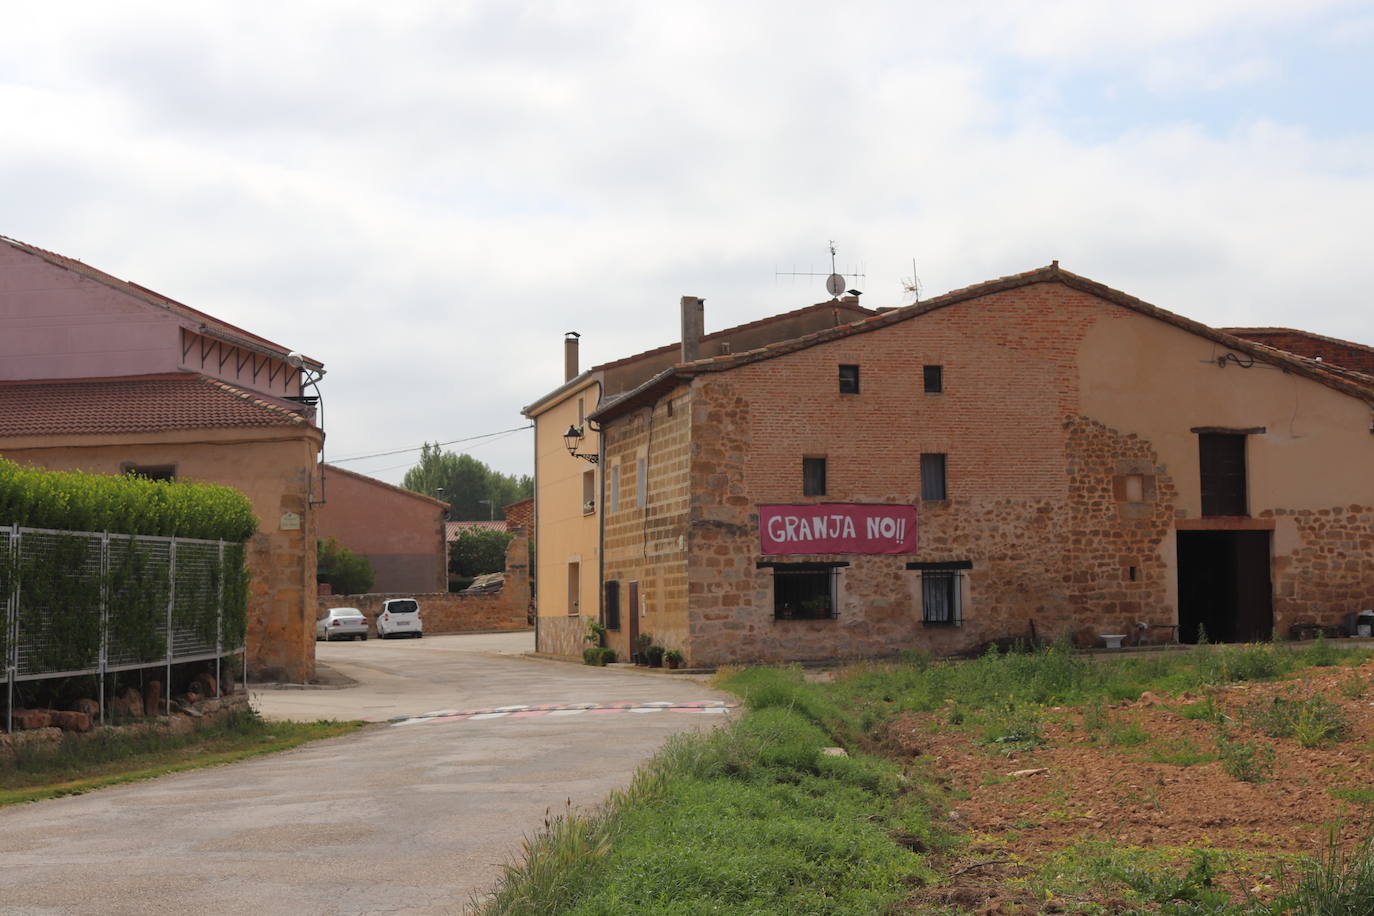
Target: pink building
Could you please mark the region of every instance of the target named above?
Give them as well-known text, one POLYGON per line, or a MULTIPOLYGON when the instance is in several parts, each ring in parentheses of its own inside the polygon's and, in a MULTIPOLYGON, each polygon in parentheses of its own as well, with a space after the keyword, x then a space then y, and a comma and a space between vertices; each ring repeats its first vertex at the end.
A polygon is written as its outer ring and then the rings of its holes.
POLYGON ((323 364, 132 282, 121 280, 78 261, 0 236, 0 456, 44 468, 205 480, 235 487, 251 497, 260 526, 248 549, 253 580, 248 637, 249 664, 258 675, 300 681, 314 677, 316 507, 320 498, 318 460, 324 433, 316 424, 313 400, 302 389, 323 375, 323 364))

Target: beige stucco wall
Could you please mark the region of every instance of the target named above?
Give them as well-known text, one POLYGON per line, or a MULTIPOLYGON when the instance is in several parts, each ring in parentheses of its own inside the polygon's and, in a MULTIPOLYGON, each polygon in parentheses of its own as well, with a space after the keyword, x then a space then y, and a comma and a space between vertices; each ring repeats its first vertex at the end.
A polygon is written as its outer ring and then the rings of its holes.
POLYGON ((72 437, 56 440, 0 439, 0 455, 23 464, 57 470, 76 470, 117 475, 126 461, 147 465, 175 464, 177 477, 232 486, 249 496, 259 520, 259 531, 249 543, 248 562, 252 575, 248 638, 249 665, 255 676, 302 682, 314 677, 313 626, 316 614, 316 514, 309 504, 317 470, 315 459, 320 446, 319 430, 303 428, 240 430, 192 430, 153 434, 72 437), (282 530, 282 517, 287 512, 300 516, 299 530, 282 530))
MULTIPOLYGON (((600 383, 591 378, 567 392, 535 414, 535 468, 536 606, 539 619, 540 651, 571 655, 581 650, 582 617, 596 618, 599 610, 599 500, 591 512, 583 512, 583 476, 588 470, 594 473, 594 493, 601 493, 600 467, 569 455, 562 437, 570 425, 579 424, 579 400, 583 417, 596 409, 600 383), (579 563, 578 608, 569 608, 569 563, 579 563)), ((579 452, 594 454, 599 452, 600 436, 583 421, 584 436, 579 452)))
POLYGON ((1261 362, 1246 370, 1229 361, 1220 369, 1215 361, 1228 350, 1166 323, 1117 308, 1089 328, 1079 348, 1082 412, 1121 432, 1138 434, 1150 440, 1178 486, 1178 505, 1188 519, 1201 516, 1198 441, 1193 427, 1266 428, 1264 433, 1247 437, 1248 484, 1251 516, 1273 508, 1316 509, 1352 503, 1374 504, 1374 435, 1370 434, 1371 408, 1359 400, 1298 375, 1261 362))

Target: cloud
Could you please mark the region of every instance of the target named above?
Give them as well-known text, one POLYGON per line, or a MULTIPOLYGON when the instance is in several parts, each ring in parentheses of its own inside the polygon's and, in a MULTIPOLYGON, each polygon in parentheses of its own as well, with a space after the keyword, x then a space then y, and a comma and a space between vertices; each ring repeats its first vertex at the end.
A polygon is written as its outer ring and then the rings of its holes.
MULTIPOLYGON (((867 304, 900 304, 913 258, 928 295, 1061 259, 1064 266, 1191 317, 1218 324, 1284 324, 1374 342, 1374 326, 1351 279, 1362 269, 1374 202, 1371 125, 1355 104, 1343 120, 1315 122, 1266 102, 1272 92, 1351 93, 1351 84, 1309 85, 1292 49, 1323 46, 1338 32, 1353 60, 1374 38, 1342 24, 1359 19, 1357 5, 1238 1, 1115 5, 1065 3, 851 4, 412 3, 242 4, 201 10, 146 2, 25 10, 0 37, 0 114, 14 129, 0 148, 2 232, 72 255, 323 359, 331 454, 359 454, 518 426, 518 409, 561 382, 561 333, 582 330, 585 365, 673 341, 680 294, 705 295, 710 329, 742 322, 825 298, 819 282, 775 276, 776 270, 829 270, 826 240, 838 241, 841 265, 863 266, 867 304)), ((473 452, 505 471, 530 471, 529 440, 514 435, 473 452)))

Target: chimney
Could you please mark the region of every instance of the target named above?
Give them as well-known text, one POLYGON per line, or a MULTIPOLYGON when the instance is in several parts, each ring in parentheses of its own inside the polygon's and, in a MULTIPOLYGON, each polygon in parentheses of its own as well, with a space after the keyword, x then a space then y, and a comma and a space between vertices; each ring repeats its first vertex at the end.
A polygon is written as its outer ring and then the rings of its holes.
POLYGON ((681 299, 681 322, 682 326, 681 361, 688 362, 697 360, 700 355, 700 343, 704 333, 704 299, 684 295, 681 299))
POLYGON ((565 382, 574 379, 579 373, 579 333, 575 331, 566 332, 564 349, 565 363, 565 382))

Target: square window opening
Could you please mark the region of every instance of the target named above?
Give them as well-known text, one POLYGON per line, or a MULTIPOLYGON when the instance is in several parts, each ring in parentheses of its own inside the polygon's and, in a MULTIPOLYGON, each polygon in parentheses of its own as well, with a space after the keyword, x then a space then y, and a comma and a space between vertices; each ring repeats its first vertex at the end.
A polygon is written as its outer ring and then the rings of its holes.
POLYGON ((942 393, 943 389, 942 370, 942 365, 925 365, 923 368, 923 385, 925 393, 942 393))
POLYGON ((582 511, 584 515, 592 514, 595 510, 596 502, 595 492, 596 488, 595 470, 588 470, 583 473, 582 484, 582 511))
POLYGON ((826 457, 804 457, 802 461, 803 479, 803 494, 809 496, 820 496, 826 494, 826 457))
POLYGON ((803 564, 775 566, 773 570, 774 612, 775 619, 831 619, 836 616, 835 567, 816 567, 803 564))
POLYGON ((947 499, 946 458, 946 453, 922 453, 920 457, 920 475, 921 497, 923 501, 938 501, 947 499))
POLYGON ((155 481, 171 481, 175 479, 176 465, 172 464, 166 465, 140 465, 133 463, 126 463, 121 466, 121 473, 129 476, 133 476, 155 481))
POLYGON ((960 626, 962 622, 961 593, 961 573, 957 570, 924 570, 921 575, 923 622, 925 626, 937 627, 942 626, 960 626))
POLYGON ((860 375, 859 366, 855 364, 841 364, 839 368, 839 394, 860 394, 860 375))

